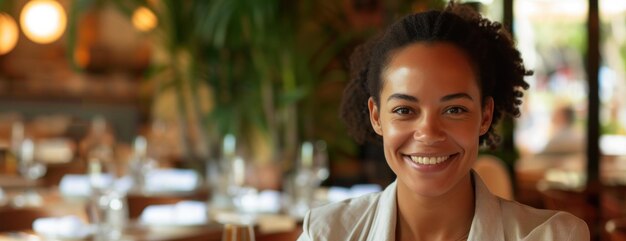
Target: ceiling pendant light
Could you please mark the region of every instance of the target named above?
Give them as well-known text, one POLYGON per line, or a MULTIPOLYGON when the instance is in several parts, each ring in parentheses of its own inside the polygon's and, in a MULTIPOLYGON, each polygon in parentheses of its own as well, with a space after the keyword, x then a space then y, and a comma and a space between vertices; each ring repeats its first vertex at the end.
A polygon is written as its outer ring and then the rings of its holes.
POLYGON ((21 13, 20 20, 20 24, 26 37, 36 43, 45 44, 53 42, 60 38, 65 30, 67 21, 65 12, 62 6, 58 2, 51 0, 32 0, 25 5, 21 13))
POLYGON ((18 39, 19 34, 17 24, 15 20, 9 15, 4 13, 0 13, 0 55, 3 55, 11 51, 16 46, 18 39))

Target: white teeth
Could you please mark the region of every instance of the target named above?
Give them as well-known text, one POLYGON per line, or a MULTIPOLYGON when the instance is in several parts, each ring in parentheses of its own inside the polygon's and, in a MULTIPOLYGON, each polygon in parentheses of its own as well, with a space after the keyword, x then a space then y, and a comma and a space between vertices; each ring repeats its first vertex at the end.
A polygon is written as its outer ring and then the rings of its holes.
POLYGON ((427 165, 431 165, 440 163, 448 159, 449 157, 450 156, 434 157, 424 157, 414 156, 410 156, 411 160, 416 163, 418 164, 427 165))

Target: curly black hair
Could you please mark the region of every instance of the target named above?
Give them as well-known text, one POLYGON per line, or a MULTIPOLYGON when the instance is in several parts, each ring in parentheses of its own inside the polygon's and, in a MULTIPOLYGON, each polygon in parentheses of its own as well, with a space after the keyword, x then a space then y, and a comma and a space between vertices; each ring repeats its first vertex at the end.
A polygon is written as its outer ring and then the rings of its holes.
POLYGON ((478 79, 483 100, 490 95, 494 101, 494 110, 492 123, 488 131, 479 138, 479 142, 493 148, 499 143, 499 137, 494 131, 493 127, 505 114, 517 118, 520 114, 519 108, 524 91, 529 85, 523 78, 533 73, 524 67, 524 63, 508 31, 499 23, 488 20, 469 7, 450 2, 443 11, 429 11, 410 15, 403 18, 389 27, 381 34, 357 48, 351 58, 351 79, 345 89, 341 105, 341 118, 346 122, 348 130, 353 137, 360 143, 367 141, 382 142, 382 138, 374 132, 369 119, 368 100, 372 96, 378 106, 382 83, 382 73, 395 51, 412 44, 420 42, 432 43, 437 42, 451 43, 466 53, 469 57, 478 79))

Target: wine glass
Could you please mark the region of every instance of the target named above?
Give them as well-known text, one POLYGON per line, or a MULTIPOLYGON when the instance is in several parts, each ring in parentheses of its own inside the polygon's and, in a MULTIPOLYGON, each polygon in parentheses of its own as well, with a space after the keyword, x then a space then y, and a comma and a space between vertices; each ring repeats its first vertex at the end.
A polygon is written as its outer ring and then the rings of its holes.
MULTIPOLYGON (((25 137, 18 145, 17 157, 18 163, 18 170, 21 176, 31 181, 35 181, 45 175, 47 170, 46 166, 42 163, 36 160, 35 159, 35 143, 30 139, 25 137)), ((37 193, 35 189, 31 187, 23 195, 19 195, 14 198, 14 204, 17 206, 40 206, 43 202, 42 197, 37 193)))
POLYGON ((250 163, 240 156, 235 156, 231 163, 230 184, 228 188, 228 192, 235 209, 244 219, 254 217, 258 211, 258 190, 254 187, 249 185, 247 180, 251 174, 250 163))
POLYGON ((328 158, 326 143, 321 140, 314 142, 303 142, 301 146, 299 159, 297 168, 291 181, 287 184, 290 194, 290 202, 289 214, 295 217, 302 218, 310 208, 316 205, 314 193, 321 183, 329 177, 328 158))
POLYGON ((313 154, 313 163, 312 167, 315 177, 317 180, 317 185, 318 185, 329 177, 328 156, 327 146, 326 142, 322 140, 319 140, 315 142, 313 154))
POLYGON ((254 228, 249 224, 234 224, 230 223, 224 225, 222 237, 222 241, 255 241, 254 228))
POLYGON ((128 221, 128 205, 125 192, 119 188, 119 178, 116 172, 116 167, 110 155, 113 155, 107 146, 101 146, 90 152, 88 164, 88 173, 91 190, 88 202, 88 215, 90 223, 94 226, 94 241, 105 240, 119 240, 128 221))

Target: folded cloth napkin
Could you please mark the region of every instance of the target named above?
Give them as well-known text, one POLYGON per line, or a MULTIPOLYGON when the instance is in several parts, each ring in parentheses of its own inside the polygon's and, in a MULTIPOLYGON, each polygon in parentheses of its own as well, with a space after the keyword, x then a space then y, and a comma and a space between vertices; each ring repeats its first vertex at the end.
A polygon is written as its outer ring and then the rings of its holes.
POLYGON ((91 188, 93 184, 107 188, 117 188, 117 182, 112 175, 106 174, 100 175, 96 177, 90 177, 89 175, 77 174, 65 174, 62 178, 59 184, 59 188, 61 193, 65 196, 78 197, 88 197, 91 193, 91 188))
POLYGON ((383 189, 377 184, 355 184, 357 185, 353 185, 350 189, 350 193, 351 197, 357 197, 371 193, 379 192, 383 189))
POLYGON ((45 139, 37 141, 37 147, 35 151, 35 158, 45 163, 65 163, 69 162, 73 159, 74 155, 72 148, 72 144, 70 139, 64 138, 53 138, 51 139, 45 139))
POLYGON ((78 239, 82 239, 86 237, 91 233, 91 229, 89 225, 85 223, 79 218, 75 216, 63 216, 61 217, 52 217, 40 218, 36 219, 33 223, 33 229, 36 233, 41 235, 45 237, 56 237, 78 239))
POLYGON ((244 194, 239 196, 242 211, 250 212, 273 213, 278 213, 281 208, 281 192, 274 190, 265 190, 258 192, 255 188, 254 191, 249 191, 244 194))
POLYGON ((68 174, 63 176, 60 182, 59 187, 61 193, 65 196, 74 196, 85 197, 89 195, 91 190, 89 177, 86 175, 72 174, 68 174))
POLYGON ((265 190, 260 192, 258 200, 258 211, 260 212, 271 213, 278 213, 282 207, 281 202, 281 195, 282 195, 279 191, 273 190, 265 190))
POLYGON ((357 184, 350 188, 340 187, 334 186, 329 188, 328 191, 327 198, 329 202, 336 202, 351 198, 358 197, 367 194, 381 191, 381 187, 376 184, 357 184))
POLYGON ((295 218, 287 215, 271 214, 264 214, 257 217, 257 222, 261 233, 276 233, 285 232, 293 230, 297 227, 297 223, 295 218))
POLYGON ((139 218, 141 223, 149 225, 197 225, 207 223, 208 220, 207 203, 199 201, 181 201, 175 204, 155 205, 148 206, 144 209, 139 218))
POLYGON ((151 192, 185 191, 193 191, 197 186, 199 182, 199 178, 197 173, 193 170, 177 169, 159 169, 157 170, 152 170, 146 174, 146 181, 145 185, 146 191, 151 192))

